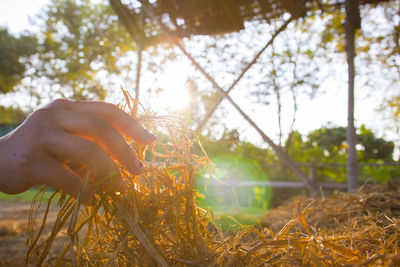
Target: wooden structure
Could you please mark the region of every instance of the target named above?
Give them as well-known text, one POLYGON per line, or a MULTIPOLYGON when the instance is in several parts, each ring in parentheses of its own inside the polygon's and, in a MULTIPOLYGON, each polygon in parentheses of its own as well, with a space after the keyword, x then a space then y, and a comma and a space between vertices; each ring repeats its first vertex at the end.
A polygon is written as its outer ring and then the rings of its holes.
MULTIPOLYGON (((145 0, 129 0, 125 1, 117 0, 108 0, 118 16, 121 22, 128 30, 136 40, 139 38, 146 38, 148 45, 161 41, 166 41, 165 34, 181 38, 196 35, 207 35, 222 34, 232 32, 236 32, 242 30, 246 21, 252 21, 269 22, 275 19, 280 19, 285 14, 297 15, 296 17, 305 17, 311 11, 320 10, 328 12, 340 9, 344 11, 345 5, 345 0, 155 0, 151 1, 145 0), (158 21, 164 22, 168 28, 167 33, 159 27, 158 21), (147 11, 150 7, 152 15, 147 11), (153 27, 145 27, 150 24, 153 27), (301 12, 297 13, 299 9, 301 12)), ((357 0, 355 6, 369 4, 377 4, 381 2, 386 2, 391 0, 357 0)), ((354 11, 358 17, 359 22, 359 15, 356 8, 354 11)))
POLYGON ((349 69, 348 74, 349 87, 348 100, 348 138, 349 150, 348 173, 348 190, 353 191, 358 185, 358 166, 355 147, 354 110, 354 78, 355 74, 354 61, 355 54, 354 41, 355 32, 360 26, 361 20, 359 6, 367 4, 376 4, 391 0, 189 0, 127 0, 123 2, 119 0, 109 0, 120 21, 138 44, 138 58, 136 92, 136 98, 139 98, 139 87, 142 50, 147 46, 163 42, 169 42, 177 46, 192 63, 212 84, 221 96, 216 100, 216 104, 208 110, 203 120, 199 124, 196 130, 200 130, 216 109, 223 99, 229 101, 240 114, 260 135, 265 142, 273 149, 284 165, 291 169, 294 174, 299 177, 306 188, 312 193, 317 193, 317 187, 301 169, 293 162, 282 148, 274 143, 265 133, 240 107, 228 94, 232 90, 265 50, 274 40, 277 35, 284 30, 290 22, 306 16, 312 11, 318 10, 322 12, 338 10, 345 11, 346 15, 346 52, 349 69), (248 65, 244 66, 241 73, 228 89, 222 88, 213 78, 190 54, 180 42, 181 38, 196 35, 213 35, 239 31, 243 29, 246 21, 258 21, 267 23, 276 19, 283 19, 286 14, 287 19, 283 21, 282 25, 248 65))

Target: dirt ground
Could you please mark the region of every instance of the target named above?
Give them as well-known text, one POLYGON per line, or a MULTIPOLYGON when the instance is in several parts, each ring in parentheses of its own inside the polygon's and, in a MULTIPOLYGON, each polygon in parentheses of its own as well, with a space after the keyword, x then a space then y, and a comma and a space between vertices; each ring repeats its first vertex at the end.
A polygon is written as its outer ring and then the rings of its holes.
MULTIPOLYGON (((28 222, 30 207, 31 203, 9 202, 2 201, 0 204, 0 266, 25 266, 26 255, 28 248, 25 244, 27 237, 26 233, 28 222)), ((54 222, 57 211, 57 207, 52 207, 49 213, 48 222, 54 222)), ((38 213, 38 219, 42 219, 45 208, 41 207, 38 213)), ((45 233, 49 233, 50 228, 45 229, 45 233)))

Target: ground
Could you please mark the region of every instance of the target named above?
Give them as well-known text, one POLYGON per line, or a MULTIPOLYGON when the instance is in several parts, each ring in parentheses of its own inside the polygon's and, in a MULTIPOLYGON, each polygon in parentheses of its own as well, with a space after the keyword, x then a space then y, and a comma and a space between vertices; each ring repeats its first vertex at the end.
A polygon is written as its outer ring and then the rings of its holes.
MULTIPOLYGON (((25 261, 26 253, 28 248, 25 244, 27 238, 26 229, 27 231, 29 213, 31 204, 29 202, 1 201, 0 204, 0 266, 25 266, 25 261)), ((49 222, 54 222, 56 215, 56 207, 52 207, 48 217, 49 222)), ((44 210, 44 207, 40 207, 38 214, 38 218, 42 218, 44 210)), ((49 232, 50 228, 46 227, 45 232, 49 232)))

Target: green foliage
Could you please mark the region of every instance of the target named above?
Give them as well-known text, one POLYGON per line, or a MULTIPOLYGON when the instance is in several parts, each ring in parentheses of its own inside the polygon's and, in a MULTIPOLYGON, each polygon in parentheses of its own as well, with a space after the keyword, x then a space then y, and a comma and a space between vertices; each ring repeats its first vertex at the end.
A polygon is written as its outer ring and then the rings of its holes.
MULTIPOLYGON (((236 129, 231 131, 225 131, 218 142, 212 142, 206 139, 202 141, 202 145, 208 155, 215 165, 215 171, 214 176, 223 182, 227 180, 234 181, 269 181, 269 173, 262 167, 268 162, 275 161, 275 157, 272 151, 259 148, 248 142, 241 141, 236 129)), ((246 207, 255 207, 263 209, 267 209, 271 200, 272 192, 270 187, 253 187, 249 186, 237 188, 233 188, 214 181, 212 177, 205 176, 200 173, 198 189, 207 198, 200 201, 204 206, 217 206, 219 210, 227 211, 233 208, 246 207), (206 190, 205 185, 208 179, 212 180, 206 190)))
POLYGON ((26 68, 25 64, 21 59, 28 56, 33 54, 36 50, 37 41, 35 37, 27 35, 23 35, 16 37, 9 33, 7 29, 0 27, 0 93, 6 93, 12 91, 14 87, 23 79, 26 68))
MULTIPOLYGON (((36 196, 39 191, 39 188, 35 187, 32 188, 22 193, 13 195, 2 193, 4 192, 0 192, 0 203, 1 201, 12 202, 22 202, 31 203, 33 198, 36 196)), ((49 198, 54 192, 54 190, 49 189, 44 193, 44 197, 47 198, 49 198)))
POLYGON ((396 118, 400 117, 400 95, 396 95, 396 96, 392 98, 392 99, 388 101, 388 107, 392 109, 392 113, 394 118, 396 118))
POLYGON ((0 106, 0 137, 7 134, 8 133, 15 129, 19 124, 23 122, 27 115, 25 112, 18 108, 0 106))
POLYGON ((393 159, 394 143, 375 136, 373 132, 369 128, 368 130, 363 124, 360 128, 358 136, 358 143, 362 146, 361 161, 364 162, 375 161, 373 160, 388 162, 392 161, 393 159))
MULTIPOLYGON (((345 165, 347 156, 346 129, 345 127, 326 126, 309 133, 304 139, 299 133, 295 133, 292 138, 292 144, 289 151, 289 155, 297 162, 323 164, 331 164, 331 167, 319 168, 319 178, 336 180, 342 182, 346 181, 345 174, 345 167, 339 167, 339 164, 345 165)), ((358 157, 361 164, 366 163, 376 163, 393 162, 393 156, 394 146, 393 142, 378 137, 369 129, 362 125, 358 131, 357 136, 358 157)), ((371 178, 381 181, 385 181, 391 177, 396 177, 396 169, 390 167, 364 166, 361 170, 361 180, 365 180, 371 178)))
MULTIPOLYGON (((273 180, 294 181, 299 181, 285 166, 281 166, 279 161, 271 149, 262 149, 250 143, 242 141, 237 130, 226 130, 217 142, 202 141, 203 146, 215 164, 216 168, 215 176, 222 180, 263 181, 273 180)), ((315 130, 304 136, 296 131, 292 133, 290 143, 286 148, 287 152, 294 162, 299 163, 304 173, 309 173, 311 164, 316 165, 316 181, 346 182, 346 159, 347 155, 346 128, 329 125, 315 130)), ((371 179, 378 181, 386 181, 390 179, 398 179, 400 172, 399 168, 395 166, 380 166, 375 164, 393 162, 394 143, 377 136, 369 129, 362 125, 358 131, 358 155, 361 164, 373 164, 372 166, 360 165, 361 182, 371 179)), ((220 185, 213 188, 214 184, 210 182, 206 192, 203 182, 198 185, 198 190, 207 198, 199 200, 202 205, 208 207, 212 206, 219 210, 227 211, 236 207, 255 207, 266 210, 280 195, 272 195, 272 188, 260 186, 232 188, 220 185)), ((213 178, 200 176, 199 179, 211 179, 213 178)))
MULTIPOLYGON (((340 157, 345 156, 347 146, 346 145, 346 128, 342 127, 323 127, 310 133, 307 137, 307 141, 305 143, 306 148, 312 149, 318 147, 327 159, 334 159, 336 154, 340 156, 340 157)), ((378 138, 371 130, 362 125, 357 134, 357 143, 359 146, 359 156, 360 162, 368 162, 376 160, 384 161, 388 162, 393 160, 393 154, 394 146, 393 142, 387 141, 382 138, 378 138)))
POLYGON ((383 3, 377 8, 372 6, 365 8, 364 24, 363 34, 359 37, 358 49, 360 57, 367 63, 380 65, 385 70, 393 69, 396 75, 394 79, 398 80, 398 74, 400 69, 400 65, 398 61, 400 50, 399 42, 400 30, 400 13, 398 12, 400 8, 400 3, 397 1, 389 1, 388 3, 383 3), (377 23, 376 17, 379 17, 379 23, 377 23))
POLYGON ((13 125, 21 123, 26 117, 27 115, 25 112, 20 109, 12 107, 8 107, 0 106, 0 124, 13 124, 13 125))
MULTIPOLYGON (((291 146, 290 154, 302 161, 308 160, 310 162, 321 162, 321 160, 333 163, 338 163, 342 161, 339 159, 345 157, 347 148, 346 141, 346 128, 343 127, 326 126, 313 131, 307 135, 306 140, 303 140, 301 135, 299 133, 295 133, 292 138, 294 145, 291 146), (309 157, 304 157, 303 153, 301 157, 297 154, 305 151, 309 151, 309 157)), ((367 162, 375 160, 388 161, 386 162, 393 161, 393 154, 394 146, 393 142, 387 141, 382 138, 378 138, 371 130, 362 125, 359 130, 357 136, 359 148, 359 156, 361 162, 367 162)))
POLYGON ((121 68, 119 61, 127 52, 135 49, 134 43, 120 24, 107 3, 93 3, 88 0, 75 1, 69 0, 55 0, 51 1, 43 18, 45 26, 39 34, 39 45, 38 61, 33 61, 31 67, 35 70, 31 77, 38 79, 46 77, 47 81, 55 92, 63 97, 78 99, 104 99, 107 92, 103 81, 111 74, 120 74, 121 68))
MULTIPOLYGON (((400 135, 400 94, 397 93, 387 101, 388 102, 383 105, 382 111, 386 110, 388 113, 389 121, 391 122, 388 128, 392 130, 398 134, 399 137, 400 135)), ((396 140, 399 141, 399 138, 396 140)))
POLYGON ((223 231, 236 231, 242 228, 242 227, 251 226, 257 225, 261 220, 265 214, 266 209, 261 208, 257 208, 251 207, 253 208, 231 210, 227 212, 225 211, 220 211, 216 210, 214 213, 214 223, 223 231))
POLYGON ((201 141, 202 145, 210 158, 214 158, 223 155, 234 155, 235 157, 248 158, 254 160, 258 164, 262 165, 267 163, 276 162, 276 158, 274 152, 268 149, 259 148, 251 143, 241 140, 239 132, 235 129, 231 130, 225 130, 221 136, 218 141, 214 142, 207 138, 203 138, 201 141))

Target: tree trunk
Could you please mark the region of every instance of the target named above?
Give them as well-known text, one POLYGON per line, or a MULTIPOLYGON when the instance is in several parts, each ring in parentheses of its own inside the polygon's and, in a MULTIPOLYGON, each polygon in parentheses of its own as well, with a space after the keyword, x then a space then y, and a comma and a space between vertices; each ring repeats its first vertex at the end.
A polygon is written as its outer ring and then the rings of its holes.
POLYGON ((347 61, 348 67, 348 115, 347 138, 348 147, 347 164, 347 177, 348 191, 353 193, 359 184, 359 175, 357 154, 356 145, 357 142, 356 137, 356 132, 354 124, 354 92, 355 68, 354 64, 355 52, 355 32, 360 26, 360 17, 358 0, 346 0, 345 4, 346 16, 345 28, 347 61))

